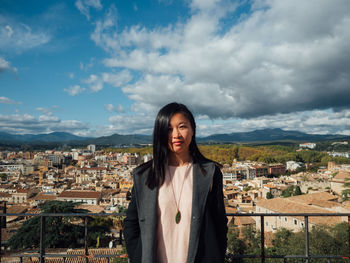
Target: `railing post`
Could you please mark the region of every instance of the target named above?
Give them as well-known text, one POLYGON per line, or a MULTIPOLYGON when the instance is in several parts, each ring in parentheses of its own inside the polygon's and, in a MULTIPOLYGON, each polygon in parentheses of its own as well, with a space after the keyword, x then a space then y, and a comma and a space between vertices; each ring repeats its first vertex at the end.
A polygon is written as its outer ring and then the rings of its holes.
POLYGON ((305 262, 308 263, 309 261, 309 225, 308 218, 309 220, 308 216, 303 217, 305 218, 305 253, 306 257, 307 257, 305 262))
POLYGON ((1 216, 0 219, 1 223, 0 224, 0 263, 1 263, 2 259, 2 220, 3 216, 1 216))
MULTIPOLYGON (((4 217, 1 217, 1 223, 3 228, 6 228, 7 226, 6 216, 2 216, 4 217)), ((6 201, 3 201, 3 214, 6 214, 7 212, 7 208, 6 201)))
POLYGON ((88 263, 88 258, 89 254, 88 249, 88 218, 89 217, 85 216, 85 262, 88 263))
POLYGON ((265 258, 264 243, 264 216, 261 216, 261 262, 263 263, 265 262, 265 258))
POLYGON ((348 250, 349 248, 348 252, 349 257, 350 255, 350 216, 348 216, 348 250))
MULTIPOLYGON (((1 263, 2 259, 2 228, 6 229, 6 216, 1 216, 0 219, 0 263, 1 263)), ((6 201, 3 201, 3 209, 2 213, 5 214, 6 214, 7 210, 6 209, 6 201)))
POLYGON ((119 245, 122 245, 122 237, 123 233, 122 229, 120 229, 119 234, 119 245))
POLYGON ((45 249, 45 222, 46 220, 45 216, 41 216, 41 222, 40 239, 40 263, 44 263, 45 249))

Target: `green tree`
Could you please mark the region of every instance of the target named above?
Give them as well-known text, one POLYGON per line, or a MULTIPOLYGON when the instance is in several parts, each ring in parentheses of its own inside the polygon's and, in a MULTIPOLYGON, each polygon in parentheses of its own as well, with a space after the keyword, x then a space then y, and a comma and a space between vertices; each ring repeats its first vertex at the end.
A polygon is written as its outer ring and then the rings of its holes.
MULTIPOLYGON (((237 255, 241 255, 245 254, 247 247, 246 243, 241 239, 239 237, 239 229, 235 228, 232 228, 228 233, 228 239, 227 252, 228 254, 237 255)), ((241 259, 235 259, 234 263, 235 262, 243 262, 243 260, 241 259)), ((227 262, 233 262, 230 260, 228 255, 227 262)))
POLYGON ((7 174, 3 173, 2 174, 1 172, 0 177, 2 181, 6 181, 8 177, 7 178, 7 174))
POLYGON ((260 232, 256 231, 255 227, 254 227, 250 225, 249 226, 243 227, 242 230, 243 239, 245 240, 247 247, 246 253, 251 254, 259 254, 260 252, 260 232))
MULTIPOLYGON (((128 260, 128 258, 118 257, 117 258, 113 258, 111 259, 111 263, 126 263, 130 262, 128 260)), ((127 252, 125 246, 123 246, 120 252, 119 251, 120 255, 124 255, 128 253, 127 252)))
POLYGON ((272 199, 273 197, 273 195, 269 192, 267 192, 266 197, 266 199, 272 199))
POLYGON ((294 186, 289 186, 288 188, 283 191, 282 192, 282 196, 286 198, 287 197, 289 197, 293 195, 294 191, 294 186))
MULTIPOLYGON (((309 244, 310 254, 315 255, 348 255, 348 227, 346 223, 342 223, 332 227, 320 226, 316 226, 311 229, 309 233, 309 244)), ((272 253, 276 255, 300 255, 305 253, 305 231, 295 232, 281 227, 274 235, 272 253)), ((309 263, 330 262, 325 259, 310 259, 309 263)), ((288 262, 301 262, 300 259, 288 259, 288 262)), ((268 260, 267 262, 276 262, 274 261, 268 260)), ((338 261, 329 261, 333 263, 338 261)))
POLYGON ((298 195, 302 195, 302 192, 299 186, 296 186, 294 191, 294 195, 297 196, 298 195))
MULTIPOLYGON (((45 232, 45 247, 49 248, 68 247, 74 248, 79 246, 83 242, 84 234, 84 227, 81 223, 81 218, 77 217, 61 217, 52 216, 46 217, 45 232)), ((22 226, 18 230, 8 241, 10 247, 13 249, 34 248, 39 246, 40 238, 40 217, 33 217, 24 222, 22 226)), ((49 201, 39 206, 42 213, 86 213, 88 210, 77 209, 74 207, 80 203, 53 201, 49 201)), ((104 237, 105 233, 109 231, 108 226, 100 224, 98 228, 93 218, 91 221, 94 225, 89 226, 89 245, 95 245, 96 243, 97 236, 104 237)))
POLYGON ((349 200, 350 198, 350 179, 348 178, 343 179, 345 180, 345 184, 344 182, 343 187, 346 189, 342 190, 342 197, 344 201, 349 200))

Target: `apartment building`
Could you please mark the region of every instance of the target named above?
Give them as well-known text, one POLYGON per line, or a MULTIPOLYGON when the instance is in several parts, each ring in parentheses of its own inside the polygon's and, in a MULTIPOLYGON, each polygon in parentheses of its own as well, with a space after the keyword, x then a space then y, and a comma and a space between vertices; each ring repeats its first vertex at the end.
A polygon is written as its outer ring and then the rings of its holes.
MULTIPOLYGON (((266 200, 261 200, 256 203, 256 213, 330 213, 338 211, 341 204, 337 203, 337 196, 324 192, 320 192, 312 194, 297 196, 286 198, 277 198, 266 200)), ((305 227, 304 216, 277 216, 275 217, 265 217, 265 231, 270 232, 274 232, 280 228, 286 228, 297 232, 302 230, 305 227)), ((346 220, 345 218, 337 217, 309 217, 309 227, 317 225, 326 225, 331 226, 346 220)), ((260 231, 260 218, 256 217, 256 228, 260 231)))
POLYGON ((343 171, 339 171, 334 178, 332 178, 330 185, 333 192, 339 195, 342 195, 342 191, 346 188, 344 188, 344 183, 346 182, 350 182, 350 172, 343 171))
POLYGON ((87 204, 95 205, 100 203, 101 197, 101 192, 91 191, 82 191, 74 190, 68 191, 64 191, 57 196, 57 200, 60 201, 66 201, 79 202, 87 204))

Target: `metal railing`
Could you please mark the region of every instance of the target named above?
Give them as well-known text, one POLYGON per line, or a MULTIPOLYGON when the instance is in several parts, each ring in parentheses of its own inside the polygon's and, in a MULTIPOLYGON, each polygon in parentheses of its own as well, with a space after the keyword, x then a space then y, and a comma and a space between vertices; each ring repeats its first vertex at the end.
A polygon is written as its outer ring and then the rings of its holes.
POLYGON ((308 263, 310 259, 327 259, 329 263, 331 259, 345 260, 349 260, 350 256, 350 213, 253 213, 247 214, 227 213, 226 216, 241 216, 260 217, 260 230, 261 228, 260 246, 261 250, 260 255, 231 255, 231 258, 250 258, 261 259, 261 262, 264 263, 265 259, 272 258, 279 259, 283 259, 283 262, 287 262, 288 259, 304 259, 306 263, 308 263), (278 217, 276 216, 291 217, 304 217, 305 227, 305 255, 265 255, 265 217, 278 217), (312 217, 347 217, 348 229, 348 255, 310 255, 309 238, 309 218, 312 217))
MULTIPOLYGON (((283 259, 283 262, 287 262, 288 259, 304 259, 306 263, 311 259, 327 259, 329 263, 331 259, 345 260, 350 258, 350 213, 269 213, 250 213, 246 214, 238 213, 227 213, 226 216, 243 217, 260 217, 260 229, 261 233, 260 240, 260 254, 248 255, 230 255, 232 260, 238 259, 251 258, 260 259, 262 263, 264 263, 266 259, 272 258, 277 259, 283 259), (290 217, 304 217, 305 227, 305 253, 302 255, 269 255, 265 253, 265 217, 279 217, 277 216, 290 217), (348 251, 349 251, 348 255, 311 255, 309 245, 309 217, 347 217, 348 229, 348 251)), ((88 221, 89 217, 94 216, 102 217, 125 216, 125 214, 121 213, 102 214, 100 213, 46 213, 36 214, 14 213, 0 213, 0 263, 3 256, 1 235, 4 222, 6 222, 6 217, 10 216, 23 217, 40 217, 40 248, 38 253, 13 253, 8 256, 13 257, 18 257, 22 263, 24 257, 37 257, 41 263, 45 262, 45 258, 63 258, 64 263, 68 258, 77 257, 84 258, 86 263, 88 263, 90 258, 106 258, 107 262, 108 263, 111 258, 123 258, 127 257, 127 254, 114 254, 110 255, 94 254, 89 253, 88 242, 88 221), (84 255, 66 254, 52 254, 46 253, 45 242, 45 236, 46 232, 45 223, 47 217, 77 217, 84 218, 84 238, 84 255)), ((122 232, 120 232, 119 240, 119 244, 122 244, 122 232)))
MULTIPOLYGON (((65 263, 67 258, 84 258, 86 263, 88 263, 90 258, 106 258, 107 262, 108 263, 111 258, 127 258, 127 254, 90 254, 88 244, 89 239, 88 228, 88 221, 90 217, 110 217, 125 216, 125 213, 108 213, 110 214, 102 213, 43 213, 39 214, 13 213, 0 213, 0 263, 3 256, 2 249, 2 239, 1 235, 3 226, 7 216, 26 217, 40 217, 40 247, 38 253, 13 253, 8 256, 13 257, 19 258, 20 263, 22 263, 24 258, 38 258, 40 263, 44 263, 46 258, 62 258, 65 263), (46 253, 45 243, 46 227, 46 217, 65 217, 84 218, 84 254, 58 254, 46 253)), ((122 245, 122 230, 119 233, 119 244, 122 245)))

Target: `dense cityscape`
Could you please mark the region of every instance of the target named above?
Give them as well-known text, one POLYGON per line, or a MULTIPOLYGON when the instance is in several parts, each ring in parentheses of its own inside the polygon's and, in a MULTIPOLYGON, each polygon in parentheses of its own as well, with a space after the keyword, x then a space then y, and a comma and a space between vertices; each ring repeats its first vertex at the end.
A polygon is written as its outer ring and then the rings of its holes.
MULTIPOLYGON (((10 213, 38 214, 43 211, 43 205, 52 202, 60 202, 74 204, 74 209, 81 209, 90 213, 124 213, 130 201, 133 183, 131 173, 136 166, 151 159, 152 155, 147 150, 137 149, 132 151, 113 149, 104 149, 96 150, 96 145, 89 145, 85 148, 73 149, 66 151, 51 150, 39 151, 0 151, 0 196, 3 212, 10 213)), ((261 162, 258 157, 233 159, 232 163, 222 163, 224 196, 227 213, 251 214, 256 213, 350 213, 350 203, 348 199, 350 188, 346 181, 350 179, 350 162, 341 163, 334 161, 349 159, 349 152, 327 152, 329 159, 326 166, 313 167, 315 164, 292 160, 281 163, 261 162)), ((273 246, 273 235, 281 229, 286 229, 295 233, 303 231, 305 227, 304 218, 299 216, 265 218, 265 235, 271 235, 271 238, 266 240, 266 246, 273 246)), ((16 247, 16 232, 28 221, 28 217, 18 216, 7 216, 5 226, 2 230, 1 243, 4 250, 29 248, 23 242, 16 247)), ((109 223, 107 230, 110 234, 101 234, 101 239, 96 237, 91 239, 89 244, 93 247, 108 247, 120 252, 123 248, 119 243, 123 217, 114 217, 109 223)), ((242 217, 228 216, 228 225, 232 232, 242 238, 244 237, 244 229, 248 228, 256 234, 261 230, 260 218, 252 216, 242 217)), ((332 227, 347 221, 347 217, 311 217, 308 224, 311 228, 315 226, 332 227)), ((316 143, 302 143, 295 152, 311 153, 316 146, 316 143)), ((334 143, 347 146, 348 141, 334 143)), ((206 151, 217 146, 207 146, 206 151)))

